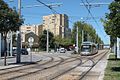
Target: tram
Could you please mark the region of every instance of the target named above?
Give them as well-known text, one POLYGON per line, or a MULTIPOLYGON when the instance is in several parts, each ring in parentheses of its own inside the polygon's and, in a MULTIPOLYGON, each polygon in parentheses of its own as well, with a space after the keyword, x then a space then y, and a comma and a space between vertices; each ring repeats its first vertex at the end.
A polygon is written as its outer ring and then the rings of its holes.
POLYGON ((96 44, 91 42, 83 42, 81 45, 81 49, 80 54, 83 55, 87 55, 85 56, 89 55, 92 55, 98 53, 98 50, 96 44))

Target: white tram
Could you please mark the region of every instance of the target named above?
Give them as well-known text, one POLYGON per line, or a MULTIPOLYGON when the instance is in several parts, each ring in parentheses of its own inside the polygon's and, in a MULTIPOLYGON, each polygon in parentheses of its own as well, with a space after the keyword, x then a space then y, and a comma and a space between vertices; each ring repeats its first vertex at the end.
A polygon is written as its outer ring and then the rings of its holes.
POLYGON ((97 53, 98 51, 96 44, 95 44, 91 42, 83 42, 81 45, 81 55, 92 55, 97 53))

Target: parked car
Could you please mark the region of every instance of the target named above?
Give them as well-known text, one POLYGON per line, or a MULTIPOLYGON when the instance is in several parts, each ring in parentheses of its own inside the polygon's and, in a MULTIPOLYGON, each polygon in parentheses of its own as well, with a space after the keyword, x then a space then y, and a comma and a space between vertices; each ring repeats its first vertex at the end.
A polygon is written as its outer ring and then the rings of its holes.
POLYGON ((60 53, 65 53, 66 51, 66 49, 64 48, 60 48, 60 53))
POLYGON ((16 56, 17 54, 17 49, 13 49, 12 54, 12 56, 16 56))
MULTIPOLYGON (((23 48, 20 50, 20 51, 22 55, 28 55, 28 53, 27 49, 23 48)), ((17 49, 13 49, 12 56, 16 56, 17 54, 17 49)))
POLYGON ((28 55, 28 52, 26 48, 22 48, 21 50, 21 54, 24 55, 28 55))

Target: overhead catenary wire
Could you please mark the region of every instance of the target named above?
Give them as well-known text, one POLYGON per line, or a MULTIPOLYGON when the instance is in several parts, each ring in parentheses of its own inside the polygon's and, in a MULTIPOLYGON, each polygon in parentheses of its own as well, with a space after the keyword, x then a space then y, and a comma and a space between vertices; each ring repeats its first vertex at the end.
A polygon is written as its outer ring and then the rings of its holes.
MULTIPOLYGON (((58 12, 49 5, 46 4, 39 0, 35 0, 38 2, 49 8, 54 14, 61 14, 58 12)), ((75 23, 73 21, 69 20, 67 20, 71 23, 75 23)))
POLYGON ((55 13, 58 14, 60 14, 55 10, 53 9, 51 5, 48 5, 39 0, 35 0, 38 2, 42 4, 48 8, 55 14, 55 13))
MULTIPOLYGON (((98 27, 100 28, 98 23, 95 18, 92 14, 90 10, 87 6, 83 0, 81 0, 83 4, 92 18, 98 27)), ((87 4, 90 5, 88 1, 86 0, 87 4)), ((100 30, 103 32, 101 29, 100 30)))
MULTIPOLYGON (((97 25, 98 26, 99 26, 96 20, 93 16, 90 10, 85 4, 83 0, 81 0, 84 5, 86 8, 88 12, 91 16, 97 25)), ((89 5, 88 1, 86 0, 86 1, 88 4, 89 5)))
MULTIPOLYGON (((55 10, 55 9, 52 8, 52 6, 48 5, 39 0, 35 0, 40 3, 47 7, 55 14, 61 14, 55 10)), ((87 9, 90 15, 91 15, 91 18, 93 18, 93 20, 95 21, 96 24, 97 24, 97 26, 99 26, 96 20, 95 20, 95 17, 93 17, 92 13, 90 11, 87 6, 85 5, 85 3, 83 2, 83 0, 82 0, 82 2, 85 6, 87 9)), ((73 21, 70 20, 68 20, 70 23, 75 23, 73 21)), ((87 18, 86 18, 87 21, 87 18)), ((88 1, 87 1, 88 2, 88 1)), ((89 4, 89 3, 88 4, 89 4)))
MULTIPOLYGON (((92 16, 92 12, 91 14, 90 8, 89 10, 90 12, 92 17, 93 17, 93 18, 95 21, 95 22, 100 29, 102 33, 103 31, 103 29, 102 31, 98 23, 94 17, 94 16, 92 16)), ((106 5, 110 4, 108 3, 102 3, 100 4, 99 2, 99 5, 105 4, 106 5)), ((90 4, 88 1, 88 0, 85 1, 88 3, 89 6, 90 4)), ((96 4, 97 4, 97 3, 96 2, 96 4)))

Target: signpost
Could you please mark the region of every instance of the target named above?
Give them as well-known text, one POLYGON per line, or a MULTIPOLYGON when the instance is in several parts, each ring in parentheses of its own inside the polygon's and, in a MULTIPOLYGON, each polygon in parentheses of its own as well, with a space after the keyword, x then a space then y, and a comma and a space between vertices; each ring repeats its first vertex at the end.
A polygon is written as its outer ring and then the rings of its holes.
POLYGON ((30 50, 31 54, 30 52, 30 60, 32 63, 32 52, 31 51, 33 43, 34 42, 34 38, 33 37, 29 37, 28 40, 30 48, 30 50))

